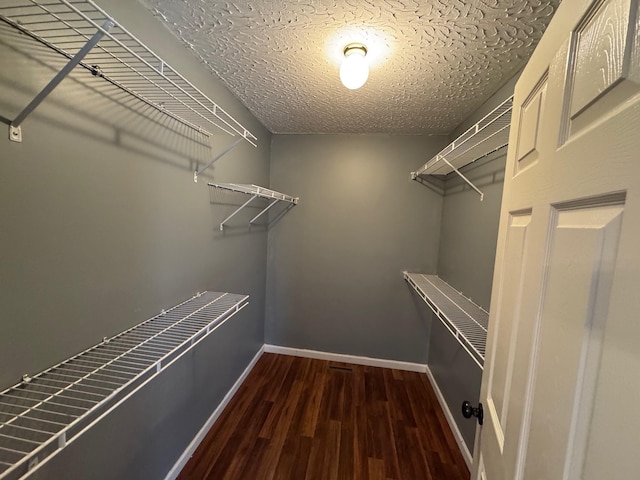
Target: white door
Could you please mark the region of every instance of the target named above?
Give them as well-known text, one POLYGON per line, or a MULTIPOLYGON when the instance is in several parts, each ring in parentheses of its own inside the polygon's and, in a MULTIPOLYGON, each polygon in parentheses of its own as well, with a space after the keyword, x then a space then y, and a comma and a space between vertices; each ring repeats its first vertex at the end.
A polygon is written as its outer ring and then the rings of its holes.
POLYGON ((505 480, 589 480, 640 479, 640 35, 637 0, 564 0, 516 87, 493 289, 487 354, 480 399, 484 407, 484 425, 477 430, 472 479, 505 480))

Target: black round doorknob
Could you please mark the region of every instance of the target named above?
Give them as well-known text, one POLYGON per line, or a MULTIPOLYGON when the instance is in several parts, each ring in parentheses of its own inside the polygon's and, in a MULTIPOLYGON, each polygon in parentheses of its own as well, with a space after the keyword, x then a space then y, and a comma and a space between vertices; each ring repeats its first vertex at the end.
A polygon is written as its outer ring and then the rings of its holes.
POLYGON ((465 418, 477 417, 479 425, 483 425, 483 417, 484 419, 483 411, 483 407, 481 402, 477 408, 472 406, 470 402, 466 400, 462 402, 461 410, 462 414, 465 418))

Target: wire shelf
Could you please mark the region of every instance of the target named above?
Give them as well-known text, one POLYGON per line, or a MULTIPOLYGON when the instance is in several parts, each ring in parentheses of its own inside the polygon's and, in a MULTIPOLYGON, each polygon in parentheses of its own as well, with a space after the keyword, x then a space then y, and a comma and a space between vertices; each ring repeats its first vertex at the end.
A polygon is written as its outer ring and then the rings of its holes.
POLYGON ((32 377, 24 376, 22 382, 0 393, 0 480, 14 480, 22 477, 48 460, 97 421, 247 305, 248 296, 216 292, 204 292, 166 311, 79 354, 32 377))
POLYGON ((481 369, 483 369, 489 316, 488 312, 467 298, 436 275, 431 275, 403 272, 404 278, 420 296, 481 369))
POLYGON ((259 186, 252 184, 216 183, 208 183, 209 187, 233 192, 246 194, 252 196, 247 201, 221 222, 219 230, 223 230, 226 223, 229 220, 252 202, 255 198, 262 198, 272 200, 263 210, 250 220, 249 224, 251 225, 261 216, 276 204, 281 201, 289 203, 293 205, 297 205, 299 201, 299 197, 295 197, 259 186))
POLYGON ((207 183, 211 187, 218 188, 240 193, 252 195, 256 195, 257 197, 269 199, 276 199, 280 201, 285 201, 290 203, 297 204, 299 200, 299 197, 295 197, 272 190, 257 185, 251 184, 218 183, 207 183))
MULTIPOLYGON (((95 4, 90 0, 2 0, 0 7, 0 19, 71 60, 84 49, 89 49, 81 55, 78 65, 127 92, 167 115, 208 136, 220 130, 234 136, 239 136, 255 146, 257 138, 230 115, 95 4), (89 45, 95 35, 97 44, 89 45)), ((12 123, 19 125, 23 118, 12 123)))
POLYGON ((413 180, 417 180, 419 176, 432 175, 446 175, 452 172, 456 172, 479 193, 483 195, 470 181, 460 173, 459 169, 508 145, 511 116, 513 104, 513 96, 511 96, 461 135, 415 172, 410 173, 413 180))

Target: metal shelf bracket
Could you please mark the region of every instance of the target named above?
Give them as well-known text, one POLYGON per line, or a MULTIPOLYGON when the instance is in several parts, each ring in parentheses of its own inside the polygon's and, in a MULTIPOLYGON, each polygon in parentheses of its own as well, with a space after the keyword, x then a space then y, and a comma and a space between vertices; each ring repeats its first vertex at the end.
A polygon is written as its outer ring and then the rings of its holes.
MULTIPOLYGON (((40 104, 82 60, 100 40, 116 23, 111 19, 107 19, 102 25, 88 41, 32 100, 16 117, 11 123, 9 127, 9 140, 16 142, 22 142, 22 134, 20 126, 22 123, 40 104)), ((13 24, 13 22, 2 17, 8 23, 13 24)))
POLYGON ((231 214, 224 219, 220 224, 220 230, 223 231, 225 223, 232 218, 243 209, 247 206, 256 198, 257 198, 257 195, 252 195, 251 198, 244 203, 231 214))
POLYGON ((249 221, 249 226, 253 225, 256 220, 278 203, 283 201, 292 205, 297 205, 300 197, 295 197, 255 185, 247 184, 236 184, 226 183, 220 184, 212 183, 208 183, 208 186, 219 189, 251 195, 251 197, 233 212, 224 219, 220 224, 220 230, 223 231, 226 223, 237 214, 251 203, 255 198, 262 198, 271 200, 271 202, 249 221))
POLYGON ((254 223, 257 219, 265 213, 272 207, 277 204, 280 200, 276 199, 275 199, 270 203, 259 213, 252 219, 251 219, 249 223, 250 225, 254 223))
POLYGON ((234 142, 221 152, 212 159, 208 164, 201 168, 194 171, 194 183, 197 183, 199 174, 200 175, 209 168, 216 162, 232 150, 244 140, 244 137, 238 137, 234 142))
POLYGON ((465 175, 461 173, 459 169, 454 166, 445 158, 441 159, 448 165, 451 167, 454 172, 458 175, 473 189, 480 195, 480 201, 483 201, 484 193, 478 189, 465 175))

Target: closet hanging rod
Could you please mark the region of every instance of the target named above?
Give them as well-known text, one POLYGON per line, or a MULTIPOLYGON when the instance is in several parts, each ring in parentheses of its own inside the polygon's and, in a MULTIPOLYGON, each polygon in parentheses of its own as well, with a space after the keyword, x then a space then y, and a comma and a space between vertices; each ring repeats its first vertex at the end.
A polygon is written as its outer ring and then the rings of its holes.
POLYGON ((87 34, 87 29, 102 30, 103 36, 97 44, 86 56, 81 66, 159 110, 208 136, 213 136, 211 126, 225 133, 241 137, 255 147, 257 138, 230 115, 106 13, 91 0, 68 1, 60 0, 4 0, 0 9, 0 19, 69 58, 75 57, 74 51, 86 43, 90 38, 87 34), (113 26, 107 31, 101 27, 107 22, 113 22, 113 26))

